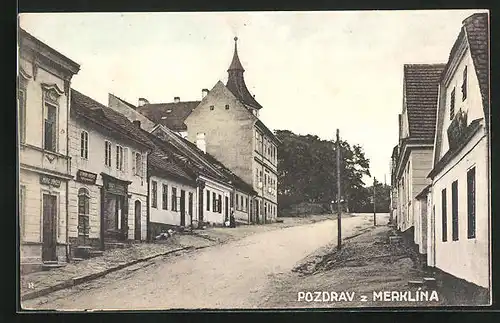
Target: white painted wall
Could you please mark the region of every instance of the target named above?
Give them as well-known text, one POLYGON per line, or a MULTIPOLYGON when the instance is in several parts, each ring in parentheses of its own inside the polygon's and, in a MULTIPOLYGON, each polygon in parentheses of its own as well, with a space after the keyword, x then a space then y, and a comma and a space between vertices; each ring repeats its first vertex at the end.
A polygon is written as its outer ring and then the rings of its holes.
POLYGON ((484 287, 488 287, 489 281, 489 240, 488 236, 489 228, 488 200, 487 145, 484 131, 479 131, 461 152, 434 178, 432 195, 432 200, 435 206, 436 238, 435 250, 436 254, 436 267, 455 276, 484 287), (476 239, 467 239, 467 169, 476 166, 476 239), (458 180, 458 205, 459 227, 459 241, 452 241, 452 223, 451 212, 452 208, 451 185, 454 180, 458 180), (448 237, 447 243, 442 241, 442 219, 441 192, 445 187, 447 191, 447 209, 448 223, 447 227, 448 237))
POLYGON ((207 222, 219 224, 223 224, 225 219, 225 195, 229 198, 231 193, 232 193, 232 189, 224 186, 212 181, 206 181, 203 196, 203 217, 205 222, 207 222), (213 211, 213 193, 214 191, 217 195, 218 198, 219 193, 222 197, 222 209, 221 213, 213 211), (210 193, 210 209, 208 212, 206 202, 207 204, 207 191, 211 192, 210 193))
POLYGON ((472 59, 468 48, 454 72, 449 84, 446 85, 445 113, 441 130, 441 141, 440 158, 449 150, 447 130, 451 122, 450 117, 450 99, 452 90, 455 86, 455 115, 460 108, 463 111, 467 112, 468 116, 467 120, 468 124, 475 119, 483 118, 484 114, 482 101, 479 84, 472 59), (465 101, 462 101, 462 93, 461 89, 462 81, 462 77, 465 66, 467 66, 468 82, 467 93, 467 97, 465 101))
MULTIPOLYGON (((152 183, 153 181, 157 182, 157 207, 155 208, 150 205, 150 222, 173 225, 180 225, 181 223, 180 202, 181 190, 185 190, 185 203, 186 209, 185 224, 190 226, 191 218, 188 208, 189 197, 189 193, 193 193, 193 219, 197 218, 198 210, 198 200, 196 187, 192 187, 171 179, 163 178, 156 176, 150 176, 150 196, 152 196, 152 183), (168 191, 167 210, 163 210, 163 184, 168 185, 168 191), (177 190, 177 211, 172 211, 172 189, 174 186, 177 190)), ((150 197, 150 204, 152 200, 150 197)))
POLYGON ((129 142, 111 137, 99 131, 95 128, 81 121, 71 117, 69 123, 70 154, 72 158, 71 167, 71 173, 76 179, 76 174, 79 169, 98 174, 96 184, 88 186, 82 184, 74 181, 70 181, 69 198, 69 237, 77 237, 78 213, 78 190, 82 187, 87 187, 90 192, 90 238, 98 238, 100 234, 100 188, 103 184, 101 173, 102 172, 125 181, 129 181, 133 182, 128 186, 128 193, 133 196, 129 199, 128 214, 129 238, 133 239, 135 226, 134 221, 134 204, 137 199, 141 202, 141 221, 142 225, 141 230, 141 238, 146 239, 147 199, 147 186, 146 179, 147 157, 146 148, 135 145, 131 145, 129 142), (89 132, 88 141, 88 159, 80 157, 80 135, 83 130, 89 132), (124 170, 121 171, 116 168, 116 145, 118 144, 127 149, 123 151, 126 156, 124 163, 124 170), (132 152, 141 152, 142 156, 142 176, 133 174, 133 157, 132 152), (111 167, 105 166, 105 140, 111 141, 112 147, 112 152, 111 167))

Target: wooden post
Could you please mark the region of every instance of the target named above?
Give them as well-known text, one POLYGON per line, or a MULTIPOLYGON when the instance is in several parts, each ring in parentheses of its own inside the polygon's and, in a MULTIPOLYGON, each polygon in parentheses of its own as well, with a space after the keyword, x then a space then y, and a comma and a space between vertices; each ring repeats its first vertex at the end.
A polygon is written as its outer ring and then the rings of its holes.
POLYGON ((337 129, 336 134, 336 142, 337 140, 336 146, 337 168, 337 211, 338 215, 337 219, 338 225, 338 234, 337 232, 338 240, 338 245, 337 247, 340 251, 341 247, 341 206, 340 202, 341 196, 340 167, 340 148, 339 129, 337 129))
POLYGON ((376 226, 376 199, 375 195, 376 191, 375 187, 376 183, 376 179, 374 176, 373 189, 373 216, 374 226, 376 226))

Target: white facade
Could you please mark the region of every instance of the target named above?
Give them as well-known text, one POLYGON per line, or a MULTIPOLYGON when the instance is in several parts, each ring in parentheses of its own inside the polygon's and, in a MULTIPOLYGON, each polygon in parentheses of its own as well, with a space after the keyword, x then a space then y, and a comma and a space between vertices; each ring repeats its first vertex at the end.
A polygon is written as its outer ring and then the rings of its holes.
POLYGON ((437 129, 436 145, 434 149, 435 165, 432 176, 432 218, 429 224, 429 235, 434 235, 434 239, 430 239, 428 248, 431 262, 436 267, 452 275, 485 288, 490 287, 491 264, 490 253, 489 174, 489 151, 483 103, 480 92, 480 87, 472 58, 466 39, 461 38, 455 53, 451 58, 450 64, 440 88, 440 102, 437 129), (448 137, 448 129, 461 111, 466 113, 468 130, 474 135, 466 141, 462 138, 459 146, 450 152, 448 137), (454 112, 451 111, 452 93, 454 93, 454 112), (441 161, 443 157, 447 158, 446 162, 441 161), (473 120, 475 127, 470 127, 473 120))
POLYGON ((197 206, 198 200, 196 187, 190 186, 171 179, 167 179, 166 177, 150 176, 150 222, 157 224, 165 224, 177 226, 188 226, 191 224, 191 220, 197 218, 198 210, 197 206), (181 218, 181 210, 180 206, 181 202, 181 191, 185 192, 184 198, 185 208, 184 224, 181 218), (156 186, 156 197, 153 187, 156 186), (175 190, 175 202, 173 202, 174 195, 173 194, 175 190), (156 204, 152 201, 156 200, 156 204), (192 200, 190 201, 190 195, 192 200))
POLYGON ((203 195, 203 221, 208 222, 212 224, 224 224, 226 217, 226 211, 229 217, 230 211, 230 207, 226 206, 225 199, 229 199, 233 191, 232 187, 220 183, 209 179, 206 177, 202 177, 205 182, 205 185, 203 195))
POLYGON ((67 261, 67 192, 68 181, 71 177, 69 169, 68 142, 69 89, 72 76, 78 72, 80 66, 21 29, 18 50, 18 104, 17 108, 18 118, 19 176, 19 223, 21 264, 39 264, 46 261, 67 261))
POLYGON ((78 232, 79 218, 79 194, 82 187, 89 192, 89 240, 101 240, 101 220, 104 201, 102 200, 103 180, 103 174, 113 177, 121 181, 130 182, 127 188, 127 206, 122 205, 120 211, 120 218, 127 216, 128 232, 126 236, 129 240, 145 240, 147 231, 147 183, 146 179, 147 161, 147 148, 138 144, 133 143, 123 138, 118 139, 103 129, 89 121, 85 121, 72 115, 70 122, 70 152, 72 157, 71 172, 75 179, 70 182, 69 197, 69 236, 74 243, 81 244, 76 240, 83 234, 78 232), (96 174, 95 184, 80 182, 77 175, 79 171, 96 174), (88 137, 86 156, 82 156, 82 136, 88 137), (117 165, 117 149, 123 150, 123 160, 121 168, 117 165), (106 149, 106 141, 111 150, 110 165, 105 163, 106 149), (135 233, 136 224, 140 231, 140 237, 135 233), (141 157, 137 158, 138 153, 141 157))

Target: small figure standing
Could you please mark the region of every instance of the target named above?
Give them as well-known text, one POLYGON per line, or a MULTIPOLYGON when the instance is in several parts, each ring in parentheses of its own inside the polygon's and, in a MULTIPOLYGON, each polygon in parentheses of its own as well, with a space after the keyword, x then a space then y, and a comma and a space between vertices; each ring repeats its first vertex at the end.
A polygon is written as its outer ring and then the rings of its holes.
POLYGON ((234 213, 233 209, 231 212, 230 219, 230 226, 231 228, 235 228, 236 226, 234 214, 234 213))

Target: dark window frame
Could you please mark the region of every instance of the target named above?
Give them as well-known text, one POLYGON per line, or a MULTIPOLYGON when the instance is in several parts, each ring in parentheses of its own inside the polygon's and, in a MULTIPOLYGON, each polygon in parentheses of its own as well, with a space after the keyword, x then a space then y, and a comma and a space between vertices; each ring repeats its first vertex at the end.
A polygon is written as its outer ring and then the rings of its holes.
POLYGON ((171 210, 177 212, 177 189, 176 187, 172 187, 171 190, 171 210))
POLYGON ((157 208, 157 181, 152 180, 154 181, 152 181, 151 190, 152 190, 151 194, 152 198, 151 203, 152 208, 157 208))
POLYGON ((458 180, 456 180, 452 182, 452 211, 451 209, 452 217, 452 241, 458 241, 459 239, 459 219, 458 202, 459 204, 458 197, 458 180))
POLYGON ((89 134, 87 131, 83 130, 82 130, 80 134, 80 157, 85 159, 88 160, 88 150, 89 134))
POLYGON ((462 88, 461 86, 462 94, 462 102, 466 100, 467 98, 467 88, 468 82, 467 67, 466 65, 463 72, 462 83, 462 88))
POLYGON ((210 202, 211 198, 210 194, 210 190, 207 189, 206 192, 206 210, 209 211, 210 211, 210 202))
POLYGON ((455 115, 455 98, 456 94, 455 87, 454 87, 450 95, 450 120, 454 120, 453 119, 455 115))
POLYGON ((442 230, 442 242, 447 242, 448 239, 447 234, 447 228, 448 224, 447 217, 447 195, 446 188, 444 188, 441 192, 441 210, 442 230))
POLYGON ((43 142, 44 146, 44 150, 55 152, 57 152, 57 134, 58 112, 58 106, 44 101, 45 108, 44 121, 44 140, 43 142))
POLYGON ((168 184, 162 184, 162 209, 164 210, 168 210, 168 197, 169 199, 168 190, 168 184))
POLYGON ((474 166, 467 171, 467 232, 467 239, 476 239, 476 170, 474 166))

